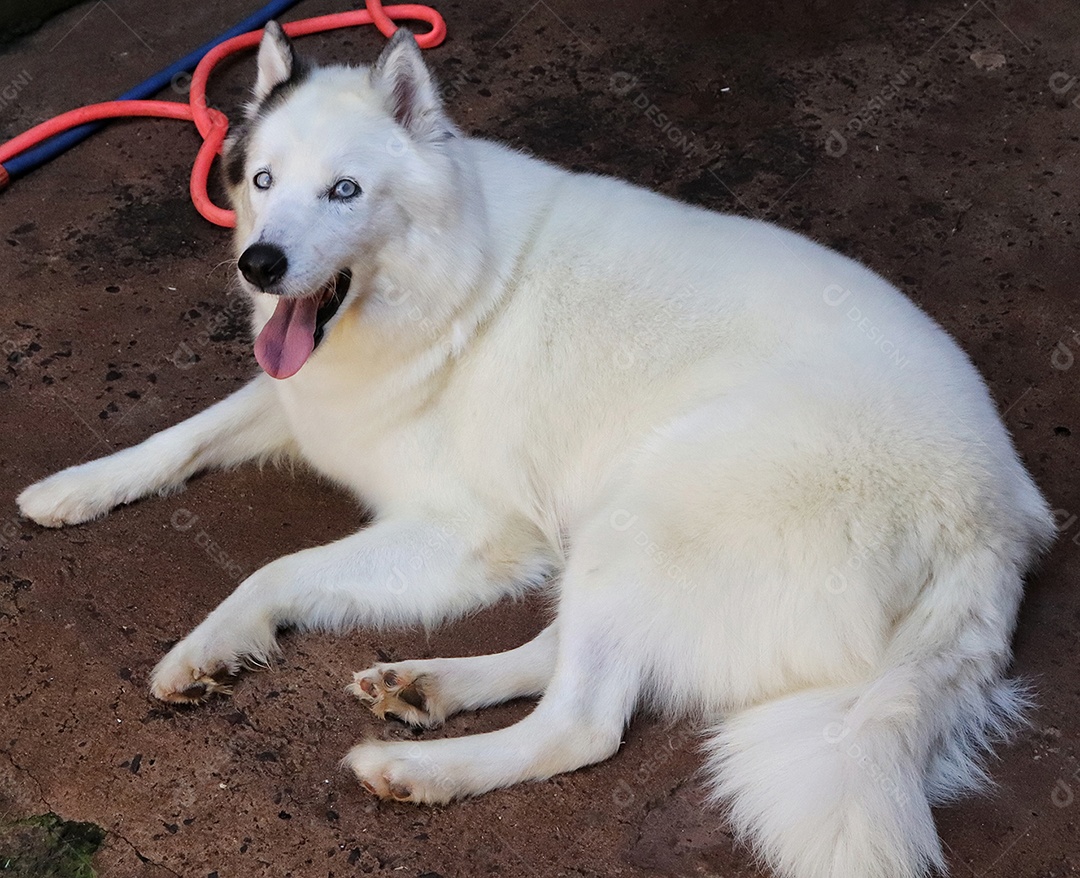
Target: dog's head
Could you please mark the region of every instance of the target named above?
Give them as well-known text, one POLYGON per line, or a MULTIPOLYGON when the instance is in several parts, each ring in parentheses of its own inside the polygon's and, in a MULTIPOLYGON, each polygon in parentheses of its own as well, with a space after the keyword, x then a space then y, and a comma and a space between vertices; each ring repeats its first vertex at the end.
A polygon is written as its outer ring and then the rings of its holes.
POLYGON ((263 313, 274 311, 257 335, 255 353, 265 372, 284 379, 298 372, 340 313, 357 303, 358 275, 371 275, 388 240, 409 234, 419 204, 437 213, 454 176, 449 144, 458 134, 443 110, 439 95, 412 34, 399 28, 373 67, 316 67, 299 58, 279 24, 270 21, 260 42, 254 96, 243 121, 226 142, 223 165, 227 186, 237 214, 236 240, 240 280, 258 300, 263 313))

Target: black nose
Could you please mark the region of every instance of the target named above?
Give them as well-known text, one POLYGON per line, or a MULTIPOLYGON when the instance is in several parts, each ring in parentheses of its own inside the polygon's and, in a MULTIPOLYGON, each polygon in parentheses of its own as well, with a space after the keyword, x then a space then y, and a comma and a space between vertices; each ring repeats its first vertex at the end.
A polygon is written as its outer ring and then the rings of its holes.
POLYGON ((288 265, 287 257, 281 249, 273 244, 260 242, 251 245, 239 257, 238 266, 241 273, 246 280, 261 290, 265 290, 275 284, 285 275, 288 265))

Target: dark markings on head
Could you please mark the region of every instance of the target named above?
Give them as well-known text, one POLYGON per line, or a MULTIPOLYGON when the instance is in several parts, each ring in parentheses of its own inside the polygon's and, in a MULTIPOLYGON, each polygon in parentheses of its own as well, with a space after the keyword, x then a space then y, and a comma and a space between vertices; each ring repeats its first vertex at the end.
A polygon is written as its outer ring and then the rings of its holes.
POLYGON ((313 68, 307 60, 297 55, 290 44, 289 48, 292 55, 289 77, 273 86, 264 98, 258 104, 249 116, 252 120, 265 116, 288 98, 295 89, 307 79, 313 68))
POLYGON ((240 123, 235 128, 226 142, 223 154, 222 169, 224 181, 227 187, 237 187, 243 182, 245 175, 245 169, 247 162, 247 150, 250 137, 250 126, 246 123, 240 123))
POLYGON ((238 187, 244 180, 247 161, 247 152, 253 128, 258 121, 284 102, 309 76, 313 67, 307 60, 297 55, 290 44, 292 54, 291 71, 289 78, 273 86, 262 100, 249 108, 245 121, 237 125, 225 144, 222 169, 226 186, 238 187))

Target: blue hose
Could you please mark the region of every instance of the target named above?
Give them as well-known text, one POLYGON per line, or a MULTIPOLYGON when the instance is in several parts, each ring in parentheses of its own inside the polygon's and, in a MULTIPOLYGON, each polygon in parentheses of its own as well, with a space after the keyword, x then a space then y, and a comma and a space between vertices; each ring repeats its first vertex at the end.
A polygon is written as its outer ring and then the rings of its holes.
MULTIPOLYGON (((192 71, 206 53, 219 44, 235 36, 260 28, 268 21, 293 7, 300 0, 274 0, 227 31, 149 78, 139 85, 119 96, 117 100, 147 99, 171 84, 178 74, 192 71)), ((96 122, 83 125, 57 135, 5 162, 4 166, 11 178, 23 175, 69 149, 103 127, 106 123, 96 122)))

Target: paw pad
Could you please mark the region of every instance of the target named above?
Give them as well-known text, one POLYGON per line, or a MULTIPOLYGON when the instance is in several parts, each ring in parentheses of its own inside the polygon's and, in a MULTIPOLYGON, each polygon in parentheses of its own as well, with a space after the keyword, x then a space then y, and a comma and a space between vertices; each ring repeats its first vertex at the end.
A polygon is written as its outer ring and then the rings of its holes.
POLYGON ((438 724, 442 718, 433 715, 429 693, 424 689, 425 679, 421 676, 415 677, 401 670, 377 666, 368 670, 356 673, 352 684, 346 688, 381 718, 395 717, 408 724, 423 727, 430 727, 438 724))

